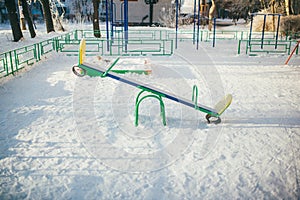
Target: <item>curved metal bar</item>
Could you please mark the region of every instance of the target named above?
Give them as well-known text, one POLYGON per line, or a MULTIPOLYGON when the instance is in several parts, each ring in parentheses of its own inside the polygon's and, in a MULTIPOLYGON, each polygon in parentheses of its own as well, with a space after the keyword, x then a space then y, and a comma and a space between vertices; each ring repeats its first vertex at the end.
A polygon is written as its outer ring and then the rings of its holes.
POLYGON ((196 110, 198 107, 198 102, 197 104, 198 100, 198 88, 195 84, 193 87, 192 101, 194 102, 195 108, 196 110))
POLYGON ((147 91, 143 90, 137 95, 136 99, 135 110, 135 126, 138 126, 139 112, 139 108, 140 104, 144 99, 149 98, 153 98, 157 99, 160 103, 160 110, 163 122, 163 125, 166 126, 165 107, 161 96, 156 94, 152 94, 148 95, 145 96, 140 99, 139 99, 142 94, 143 93, 147 91))
POLYGON ((136 98, 135 106, 136 105, 138 104, 138 100, 139 98, 142 94, 143 93, 147 91, 143 90, 141 91, 140 91, 136 98))

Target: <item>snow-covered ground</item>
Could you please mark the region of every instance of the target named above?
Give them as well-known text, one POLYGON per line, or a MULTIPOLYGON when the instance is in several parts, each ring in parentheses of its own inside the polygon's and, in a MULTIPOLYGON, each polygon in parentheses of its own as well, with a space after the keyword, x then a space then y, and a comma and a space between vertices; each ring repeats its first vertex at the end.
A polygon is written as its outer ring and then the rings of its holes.
MULTIPOLYGON (((134 127, 134 104, 138 89, 108 78, 77 78, 70 69, 77 61, 77 57, 69 57, 62 53, 54 53, 46 59, 38 63, 30 70, 2 83, 0 89, 0 199, 300 199, 300 193, 300 76, 300 56, 294 56, 288 66, 283 65, 287 55, 264 55, 253 57, 236 54, 237 41, 217 41, 215 49, 211 47, 211 43, 201 42, 198 52, 190 42, 181 42, 172 57, 133 57, 121 58, 116 68, 152 69, 152 75, 125 74, 131 78, 145 82, 188 99, 192 98, 192 86, 199 85, 199 103, 212 107, 225 93, 233 94, 233 104, 222 114, 222 124, 207 124, 204 114, 174 102, 165 99, 167 126, 163 126, 160 115, 159 106, 157 99, 147 99, 141 104, 139 126, 134 127)), ((90 57, 88 61, 101 64, 98 59, 90 57)))

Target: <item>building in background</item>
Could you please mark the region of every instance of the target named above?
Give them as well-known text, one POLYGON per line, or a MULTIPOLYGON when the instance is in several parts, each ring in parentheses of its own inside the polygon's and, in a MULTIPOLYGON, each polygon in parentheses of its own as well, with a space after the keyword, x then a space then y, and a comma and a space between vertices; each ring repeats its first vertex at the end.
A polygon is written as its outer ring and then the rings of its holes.
MULTIPOLYGON (((151 19, 153 23, 153 24, 166 26, 173 21, 175 21, 175 5, 173 1, 174 0, 129 0, 128 3, 128 19, 129 25, 135 25, 133 24, 142 25, 147 25, 150 23, 151 19), (153 7, 152 12, 151 11, 149 1, 153 1, 153 7), (151 13, 152 13, 152 19, 151 18, 151 13)), ((115 16, 114 19, 118 22, 122 22, 123 18, 124 9, 123 6, 124 4, 122 0, 116 0, 115 2, 114 0, 115 6, 114 12, 115 16)))
MULTIPOLYGON (((175 18, 175 7, 174 0, 128 0, 128 19, 129 25, 149 25, 150 22, 157 25, 167 25, 174 22, 175 18), (149 1, 152 1, 153 5, 152 9, 150 9, 149 1)), ((52 5, 56 5, 56 9, 61 16, 63 13, 64 18, 72 21, 83 22, 87 22, 92 20, 93 8, 92 0, 50 0, 52 5)), ((111 10, 113 10, 113 16, 114 22, 121 25, 124 20, 124 0, 113 0, 113 9, 111 9, 111 1, 108 1, 108 12, 107 14, 109 21, 111 17, 111 10)), ((30 1, 30 8, 34 22, 43 22, 43 11, 41 3, 38 1, 30 1)), ((101 21, 106 21, 106 0, 100 0, 99 4, 99 17, 101 21)), ((4 0, 0 0, 0 22, 3 23, 8 20, 8 16, 7 11, 4 4, 4 0)))

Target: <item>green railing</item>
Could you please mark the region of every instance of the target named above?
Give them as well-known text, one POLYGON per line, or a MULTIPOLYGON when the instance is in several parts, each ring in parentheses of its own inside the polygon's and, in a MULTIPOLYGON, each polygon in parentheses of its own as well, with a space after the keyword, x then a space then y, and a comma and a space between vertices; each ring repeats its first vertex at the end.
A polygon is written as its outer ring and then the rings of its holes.
POLYGON ((165 56, 172 55, 174 50, 173 40, 169 39, 160 39, 161 37, 153 34, 162 34, 158 31, 149 33, 146 31, 132 31, 136 35, 140 34, 139 39, 133 39, 133 35, 125 42, 122 37, 122 33, 114 34, 119 36, 107 42, 105 34, 100 38, 95 38, 92 31, 75 30, 71 32, 34 44, 19 48, 6 52, 0 53, 0 78, 17 72, 21 69, 25 67, 41 60, 43 56, 54 51, 59 52, 64 52, 68 55, 78 55, 78 46, 82 38, 85 38, 87 42, 87 56, 95 55, 116 56, 148 55, 165 56))
POLYGON ((35 44, 26 46, 9 51, 8 52, 0 53, 0 78, 14 73, 25 67, 41 60, 41 56, 42 56, 49 53, 53 51, 55 47, 54 45, 55 41, 55 39, 50 39, 35 44))
MULTIPOLYGON (((197 34, 199 34, 199 38, 198 36, 199 41, 206 41, 204 42, 212 41, 214 36, 213 31, 203 30, 199 30, 199 33, 196 31, 194 35, 193 30, 179 30, 177 34, 178 41, 189 41, 196 40, 197 38, 197 34)), ((247 39, 248 37, 248 32, 244 31, 234 31, 216 30, 215 35, 215 39, 222 40, 232 40, 247 39)), ((159 34, 161 35, 161 39, 173 39, 173 41, 176 37, 176 32, 174 31, 163 31, 159 34)))
MULTIPOLYGON (((123 35, 123 29, 114 31, 113 38, 108 41, 106 39, 106 31, 102 31, 102 38, 94 38, 93 31, 85 30, 76 30, 41 42, 16 49, 6 52, 0 54, 0 78, 14 73, 25 67, 41 60, 43 56, 54 51, 59 52, 63 52, 70 56, 78 55, 78 46, 82 38, 86 38, 87 52, 87 56, 99 55, 110 56, 136 56, 140 55, 144 56, 148 55, 159 56, 168 56, 174 53, 174 43, 176 36, 175 30, 159 30, 155 29, 149 30, 129 30, 129 36, 127 41, 124 40, 123 35)), ((231 31, 220 31, 216 30, 216 39, 223 39, 238 40, 238 54, 241 54, 241 49, 245 48, 246 54, 249 52, 284 53, 289 54, 292 47, 295 41, 289 40, 290 36, 286 36, 277 41, 277 48, 272 47, 276 44, 271 33, 270 35, 271 39, 265 39, 263 46, 265 47, 260 49, 261 42, 254 37, 250 44, 248 40, 249 32, 231 31)), ((190 41, 195 40, 195 35, 192 30, 181 29, 177 33, 177 37, 178 41, 190 41)), ((212 32, 205 30, 200 30, 198 39, 201 41, 211 41, 213 36, 212 32)), ((256 34, 253 33, 253 38, 256 34)), ((295 53, 298 54, 298 49, 295 53)))
POLYGON ((66 52, 68 56, 69 55, 78 55, 78 45, 81 39, 85 38, 87 47, 86 51, 88 56, 98 54, 96 55, 111 56, 136 56, 140 55, 167 56, 172 55, 174 50, 173 41, 172 39, 164 39, 158 34, 162 34, 158 31, 130 31, 130 36, 127 41, 124 40, 123 35, 121 31, 116 31, 113 38, 108 41, 106 39, 106 35, 103 35, 102 38, 95 38, 93 35, 93 31, 76 30, 76 31, 66 34, 64 39, 59 39, 57 42, 57 49, 62 52, 66 52))
MULTIPOLYGON (((153 29, 155 30, 129 30, 129 40, 175 40, 176 36, 176 31, 171 29, 161 30, 153 29)), ((216 30, 216 39, 223 39, 234 40, 247 39, 248 37, 248 32, 246 31, 232 31, 220 30, 216 30)), ((180 41, 186 41, 196 39, 197 30, 195 34, 194 35, 193 30, 189 29, 181 29, 183 30, 178 30, 177 35, 177 39, 180 41)), ((212 31, 204 30, 199 30, 199 41, 211 41, 213 38, 213 33, 212 31)), ((77 39, 82 38, 88 38, 95 39, 92 31, 89 31, 77 30, 75 34, 76 36, 77 34, 77 39)), ((123 36, 123 30, 116 30, 113 35, 114 40, 115 39, 124 39, 123 36)), ((105 35, 102 37, 105 38, 105 35)), ((259 34, 258 32, 257 35, 259 34)))
MULTIPOLYGON (((289 56, 292 47, 296 44, 296 40, 279 40, 269 39, 268 41, 266 38, 262 44, 261 40, 251 40, 249 43, 249 40, 239 40, 238 45, 238 54, 241 54, 241 51, 244 50, 246 54, 259 53, 263 53, 272 54, 270 53, 277 54, 288 54, 289 56)), ((298 50, 297 48, 296 54, 298 54, 298 50)))
MULTIPOLYGON (((217 30, 215 34, 215 39, 218 40, 236 40, 247 39, 249 36, 247 31, 235 31, 221 30, 217 30)), ((213 40, 214 34, 213 36, 213 32, 206 31, 204 41, 209 41, 213 40)))

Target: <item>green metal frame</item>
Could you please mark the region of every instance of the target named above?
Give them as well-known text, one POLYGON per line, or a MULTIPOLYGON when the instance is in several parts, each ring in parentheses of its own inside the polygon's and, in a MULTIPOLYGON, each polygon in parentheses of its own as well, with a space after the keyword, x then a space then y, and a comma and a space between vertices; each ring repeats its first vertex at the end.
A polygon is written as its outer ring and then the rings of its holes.
MULTIPOLYGON (((136 98, 135 105, 135 126, 138 126, 139 114, 139 107, 142 101, 146 99, 147 98, 154 98, 158 100, 160 104, 160 107, 163 125, 166 126, 166 121, 165 106, 162 98, 165 95, 140 86, 140 87, 137 87, 141 89, 141 90, 137 96, 136 98), (152 93, 150 94, 149 94, 141 98, 140 99, 141 95, 145 92, 152 93)), ((118 58, 114 60, 110 66, 104 73, 100 73, 94 70, 91 70, 84 65, 79 65, 80 68, 84 70, 84 73, 79 75, 82 76, 87 75, 92 77, 96 76, 100 76, 101 78, 105 78, 110 71, 111 71, 115 72, 119 70, 112 70, 112 68, 116 65, 120 58, 119 56, 118 58)))
MULTIPOLYGON (((279 48, 275 49, 275 40, 271 39, 272 40, 264 40, 264 46, 269 47, 274 47, 274 49, 262 48, 264 49, 254 47, 261 47, 261 40, 251 40, 250 46, 249 44, 249 40, 239 40, 238 45, 238 49, 237 53, 241 55, 242 43, 246 44, 245 45, 245 52, 246 54, 251 53, 285 53, 289 55, 291 50, 292 43, 296 43, 296 41, 294 40, 278 40, 277 42, 277 46, 283 48, 279 48)), ((298 52, 295 53, 298 54, 298 52)))
POLYGON ((200 107, 198 105, 198 88, 195 84, 193 87, 192 100, 194 103, 194 108, 199 111, 209 114, 210 116, 219 117, 219 115, 217 115, 213 112, 208 112, 200 107))
POLYGON ((114 61, 111 65, 101 76, 102 77, 106 77, 106 76, 112 68, 116 65, 120 58, 119 56, 118 58, 114 60, 114 61))
POLYGON ((194 102, 195 108, 196 110, 198 107, 198 88, 195 84, 193 87, 192 101, 194 102))
POLYGON ((148 98, 154 98, 158 100, 160 104, 160 112, 162 119, 163 125, 166 126, 166 121, 165 106, 162 99, 163 95, 159 93, 154 92, 151 90, 145 89, 147 88, 139 87, 143 90, 141 91, 140 91, 136 98, 135 105, 135 126, 138 126, 139 116, 139 107, 142 101, 148 98), (144 92, 148 92, 152 94, 149 94, 140 98, 141 96, 144 92))
MULTIPOLYGON (((141 87, 139 87, 142 91, 137 95, 135 103, 135 126, 138 126, 139 114, 139 106, 142 101, 147 98, 153 98, 157 99, 160 103, 160 110, 163 123, 164 126, 166 126, 166 119, 165 108, 162 97, 164 97, 164 95, 160 93, 141 87), (144 92, 147 92, 152 93, 141 98, 140 97, 144 92)), ((218 117, 213 112, 209 113, 206 112, 208 111, 201 109, 198 105, 198 88, 195 84, 193 87, 192 101, 194 102, 194 107, 195 109, 206 113, 212 116, 218 117)))

